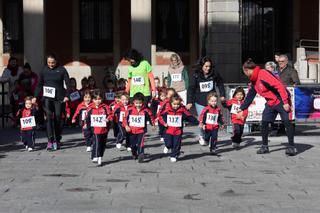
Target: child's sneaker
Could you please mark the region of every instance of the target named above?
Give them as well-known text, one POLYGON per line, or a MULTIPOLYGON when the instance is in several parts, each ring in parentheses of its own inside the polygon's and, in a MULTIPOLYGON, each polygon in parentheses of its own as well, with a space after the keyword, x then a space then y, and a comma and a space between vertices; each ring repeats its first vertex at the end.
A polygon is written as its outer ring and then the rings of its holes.
POLYGON ((177 158, 173 157, 170 157, 170 161, 174 163, 175 162, 177 162, 177 158))
POLYGON ((161 142, 164 142, 164 138, 162 136, 160 139, 161 142))
POLYGON ((47 149, 48 150, 52 150, 52 144, 53 146, 52 141, 48 141, 47 146, 46 150, 47 149))
POLYGON ((92 162, 96 163, 97 161, 98 163, 98 158, 96 157, 92 159, 92 162))
POLYGON ((30 152, 33 151, 33 150, 30 146, 27 150, 30 152))
POLYGON ((128 147, 126 148, 128 152, 132 151, 131 147, 128 147))
POLYGON ((91 152, 92 150, 90 146, 89 145, 86 149, 86 152, 91 152))
POLYGON ((239 148, 240 146, 240 144, 238 143, 234 143, 233 141, 232 146, 234 148, 239 148))
POLYGON ((165 146, 163 150, 163 153, 166 154, 169 152, 169 149, 165 146))
POLYGON ((212 153, 214 155, 218 154, 217 153, 217 148, 216 147, 212 147, 212 149, 210 146, 210 153, 212 153))
POLYGON ((28 146, 26 145, 25 144, 25 149, 28 150, 28 146))
POLYGON ((57 142, 55 140, 52 144, 52 150, 56 151, 58 148, 57 142))
POLYGON ((138 162, 141 163, 144 161, 144 154, 142 153, 138 155, 138 162))
POLYGON ((199 136, 199 144, 203 146, 205 146, 207 144, 203 137, 204 136, 199 136))
POLYGON ((117 149, 121 149, 121 143, 117 143, 116 146, 117 149))
POLYGON ((287 154, 285 155, 292 156, 293 156, 297 154, 297 149, 293 146, 288 146, 286 149, 285 153, 287 154))
POLYGON ((97 163, 99 167, 100 166, 102 165, 102 157, 98 157, 97 163))
POLYGON ((257 150, 257 154, 265 154, 270 152, 268 146, 267 145, 263 145, 257 150))

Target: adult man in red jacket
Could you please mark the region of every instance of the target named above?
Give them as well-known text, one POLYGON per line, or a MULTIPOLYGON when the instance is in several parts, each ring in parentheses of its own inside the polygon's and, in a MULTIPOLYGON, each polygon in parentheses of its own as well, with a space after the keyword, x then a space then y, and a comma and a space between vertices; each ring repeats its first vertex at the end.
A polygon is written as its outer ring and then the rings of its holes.
POLYGON ((263 69, 262 69, 253 62, 252 59, 248 59, 243 65, 243 70, 245 75, 250 79, 251 83, 251 87, 246 98, 244 102, 240 107, 238 116, 242 116, 242 111, 248 108, 257 93, 266 99, 267 102, 264 109, 262 117, 262 124, 261 128, 262 138, 262 145, 256 154, 262 154, 269 153, 268 142, 268 127, 269 123, 273 122, 278 114, 279 113, 284 124, 287 132, 289 146, 286 149, 286 154, 291 156, 296 155, 297 151, 294 145, 294 139, 293 126, 289 118, 289 113, 291 110, 290 102, 290 98, 286 89, 280 80, 271 73, 263 69))

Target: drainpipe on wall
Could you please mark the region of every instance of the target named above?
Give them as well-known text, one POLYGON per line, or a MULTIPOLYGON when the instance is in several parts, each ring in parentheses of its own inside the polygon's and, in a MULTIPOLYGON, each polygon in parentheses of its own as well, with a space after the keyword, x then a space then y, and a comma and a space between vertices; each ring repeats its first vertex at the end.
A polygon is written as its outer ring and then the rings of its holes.
POLYGON ((207 9, 208 1, 206 0, 204 0, 204 32, 202 36, 202 40, 201 57, 202 57, 206 56, 207 52, 206 47, 206 41, 208 34, 208 7, 207 9))

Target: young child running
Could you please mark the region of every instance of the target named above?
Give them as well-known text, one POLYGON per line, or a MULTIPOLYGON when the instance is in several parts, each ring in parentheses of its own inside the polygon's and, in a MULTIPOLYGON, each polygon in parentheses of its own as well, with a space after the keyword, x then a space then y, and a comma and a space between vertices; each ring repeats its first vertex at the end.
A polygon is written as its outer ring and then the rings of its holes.
POLYGON ((248 109, 244 110, 242 116, 238 115, 238 110, 241 105, 244 101, 245 96, 245 92, 243 88, 238 86, 235 90, 231 99, 225 102, 222 102, 222 105, 227 108, 228 108, 231 114, 231 121, 233 125, 233 135, 231 138, 232 142, 232 146, 235 148, 239 148, 240 146, 242 136, 245 122, 248 115, 248 109))
POLYGON ((142 163, 144 159, 144 138, 147 131, 147 120, 154 126, 154 119, 151 110, 144 105, 144 95, 138 91, 133 97, 133 105, 126 111, 125 117, 123 121, 123 125, 128 133, 129 141, 130 145, 131 143, 132 154, 135 160, 138 158, 138 163, 142 163))
POLYGON ((89 90, 85 90, 87 91, 84 91, 83 102, 81 102, 78 106, 72 119, 72 123, 76 123, 77 117, 79 121, 79 125, 82 127, 82 131, 85 142, 87 148, 86 149, 87 152, 91 152, 92 150, 92 146, 91 148, 92 142, 92 134, 91 129, 87 127, 85 129, 85 120, 87 115, 87 111, 91 102, 91 94, 89 90))
POLYGON ((170 158, 170 162, 176 162, 180 154, 182 136, 183 132, 183 122, 188 121, 196 125, 200 124, 198 121, 182 104, 182 99, 178 94, 174 94, 170 99, 168 106, 164 110, 159 118, 159 122, 165 127, 165 131, 164 136, 165 146, 163 152, 168 154, 169 149, 171 149, 170 158))
POLYGON ((20 130, 21 140, 28 151, 33 151, 35 144, 35 128, 36 124, 35 120, 36 112, 37 111, 35 107, 32 103, 32 98, 34 97, 28 96, 25 99, 24 108, 20 109, 17 113, 16 117, 18 118, 16 119, 20 119, 20 130))
POLYGON ((224 123, 222 114, 221 109, 217 106, 218 96, 216 92, 210 92, 207 97, 208 105, 202 110, 200 115, 199 118, 200 128, 202 128, 205 132, 205 141, 210 143, 209 144, 210 152, 214 154, 218 153, 217 152, 217 142, 219 125, 223 128, 224 123))
POLYGON ((92 95, 93 103, 89 105, 89 108, 87 114, 86 120, 86 124, 85 128, 91 128, 93 133, 93 149, 91 153, 91 158, 93 162, 97 162, 99 167, 100 166, 102 165, 102 159, 104 154, 108 132, 108 124, 107 126, 108 121, 112 118, 109 109, 107 105, 103 104, 103 97, 100 91, 99 90, 95 90, 92 95))
POLYGON ((113 114, 115 125, 119 126, 118 127, 119 131, 116 138, 116 147, 119 149, 121 149, 123 141, 126 140, 126 144, 125 146, 127 150, 127 151, 131 151, 131 147, 129 143, 129 139, 127 136, 127 134, 125 129, 123 126, 123 122, 125 114, 128 109, 129 105, 129 94, 123 92, 120 98, 120 103, 118 103, 115 107, 113 111, 113 114))

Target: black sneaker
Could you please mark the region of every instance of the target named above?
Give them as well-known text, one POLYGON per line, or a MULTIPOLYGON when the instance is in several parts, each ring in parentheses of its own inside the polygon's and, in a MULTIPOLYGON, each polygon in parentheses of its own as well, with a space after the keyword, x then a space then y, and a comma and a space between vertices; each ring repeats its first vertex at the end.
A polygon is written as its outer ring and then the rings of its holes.
POLYGON ((269 153, 269 149, 267 145, 263 145, 257 150, 257 154, 264 154, 269 153))
POLYGON ((295 156, 297 153, 297 149, 293 146, 288 146, 286 149, 285 153, 287 154, 285 155, 291 156, 295 156))
POLYGON ((144 154, 142 153, 138 155, 138 163, 142 163, 144 160, 144 154))

